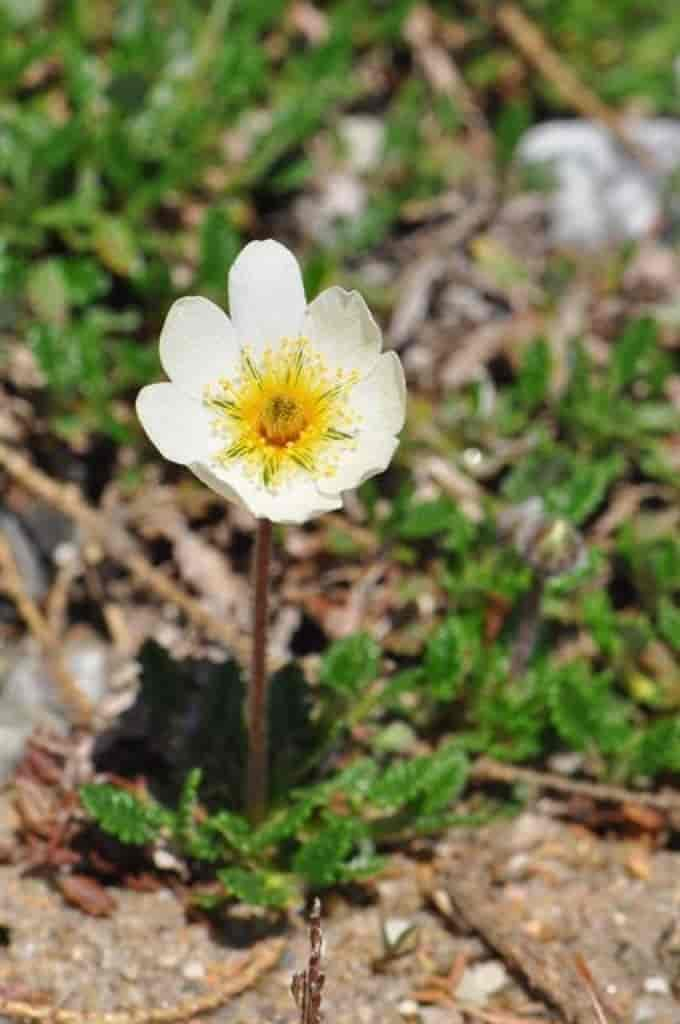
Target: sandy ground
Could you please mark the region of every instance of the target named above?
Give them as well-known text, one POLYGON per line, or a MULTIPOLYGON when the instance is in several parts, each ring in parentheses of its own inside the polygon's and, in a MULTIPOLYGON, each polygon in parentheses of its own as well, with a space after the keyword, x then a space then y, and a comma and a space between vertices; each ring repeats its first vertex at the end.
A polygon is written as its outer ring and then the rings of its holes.
MULTIPOLYGON (((639 840, 601 839, 586 830, 528 811, 512 822, 492 825, 473 835, 452 833, 416 859, 396 856, 384 876, 354 898, 336 893, 324 897, 325 1020, 331 1024, 396 1024, 401 1021, 447 1024, 481 1020, 496 1024, 572 1020, 578 1024, 598 1021, 573 965, 580 954, 592 974, 609 1022, 680 1024, 680 1005, 673 996, 680 983, 680 853, 651 849, 639 840), (406 922, 417 927, 403 954, 386 961, 382 927, 397 929, 406 922)), ((5 944, 0 951, 0 998, 36 1007, 52 1004, 60 1010, 54 1021, 66 1020, 71 1010, 93 1021, 114 1010, 136 1021, 184 1012, 186 1017, 229 1024, 294 1022, 297 1018, 289 990, 292 972, 306 966, 307 928, 300 908, 277 929, 282 942, 279 962, 212 1013, 200 1009, 229 973, 242 974, 249 959, 277 939, 262 920, 241 908, 214 928, 203 922, 189 922, 170 889, 149 893, 115 890, 116 911, 109 917, 94 919, 65 904, 59 892, 45 880, 23 877, 18 865, 0 867, 0 924, 5 944)))

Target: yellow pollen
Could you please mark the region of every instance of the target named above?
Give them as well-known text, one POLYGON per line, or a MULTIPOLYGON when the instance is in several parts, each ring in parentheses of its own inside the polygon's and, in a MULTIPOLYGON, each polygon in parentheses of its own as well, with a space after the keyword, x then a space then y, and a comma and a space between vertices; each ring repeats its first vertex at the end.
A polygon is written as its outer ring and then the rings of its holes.
POLYGON ((221 380, 206 390, 204 401, 214 413, 213 429, 226 442, 215 459, 224 466, 240 461, 248 472, 270 489, 275 489, 292 475, 303 473, 315 478, 332 476, 343 454, 353 448, 356 419, 349 407, 348 394, 359 378, 358 374, 330 370, 321 355, 307 338, 283 339, 276 348, 266 349, 258 362, 249 349, 242 350, 240 370, 234 378, 221 380))
POLYGON ((278 394, 267 400, 261 415, 260 430, 264 439, 274 445, 284 445, 298 440, 301 434, 307 425, 303 410, 296 399, 282 394, 278 394))

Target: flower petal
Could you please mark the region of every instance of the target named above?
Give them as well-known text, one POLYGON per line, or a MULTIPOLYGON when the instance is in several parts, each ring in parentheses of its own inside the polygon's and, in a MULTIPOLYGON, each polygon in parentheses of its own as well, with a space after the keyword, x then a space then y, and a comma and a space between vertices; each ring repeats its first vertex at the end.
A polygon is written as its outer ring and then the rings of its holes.
POLYGON ((193 464, 189 467, 201 481, 229 500, 235 501, 247 509, 257 518, 265 518, 278 523, 299 524, 324 513, 342 507, 342 499, 338 494, 326 495, 319 492, 310 478, 298 477, 276 492, 272 492, 244 473, 241 467, 236 464, 227 468, 203 463, 193 464))
POLYGON ((317 480, 317 486, 322 493, 329 496, 357 487, 371 477, 384 471, 389 464, 399 443, 399 439, 390 434, 369 429, 359 433, 356 450, 345 453, 333 476, 317 480))
POLYGON ((295 338, 299 335, 306 305, 302 276, 296 258, 284 245, 271 240, 250 242, 241 252, 232 266, 229 275, 229 295, 230 311, 241 344, 250 346, 257 356, 269 345, 275 346, 284 338, 295 338))
POLYGON ((403 369, 398 356, 391 351, 380 356, 372 371, 351 390, 350 395, 351 406, 361 418, 362 429, 369 429, 392 434, 398 434, 404 424, 406 405, 406 387, 403 369))
POLYGON ((381 330, 373 318, 362 296, 356 291, 349 292, 339 287, 332 287, 319 294, 309 305, 302 330, 304 334, 321 353, 332 368, 344 368, 364 375, 371 370, 382 348, 381 330))
POLYGON ((216 304, 205 298, 189 296, 177 300, 169 310, 160 336, 160 356, 163 367, 169 378, 183 391, 196 397, 202 397, 206 385, 216 383, 220 378, 232 375, 237 369, 241 353, 230 318, 216 304))
POLYGON ((213 433, 210 413, 200 401, 187 395, 171 382, 161 382, 143 387, 137 396, 136 407, 137 414, 148 437, 166 459, 184 465, 198 459, 207 459, 219 444, 213 433))

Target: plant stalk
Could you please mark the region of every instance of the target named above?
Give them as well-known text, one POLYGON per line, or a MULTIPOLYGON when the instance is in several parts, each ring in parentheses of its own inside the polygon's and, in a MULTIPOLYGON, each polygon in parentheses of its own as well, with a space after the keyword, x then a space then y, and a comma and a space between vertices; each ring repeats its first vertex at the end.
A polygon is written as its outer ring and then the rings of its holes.
POLYGON ((519 679, 524 675, 534 650, 541 622, 541 607, 547 581, 547 577, 542 574, 537 573, 529 591, 525 597, 521 609, 518 631, 512 646, 510 664, 510 678, 519 679))
POLYGON ((268 700, 267 647, 269 583, 272 546, 272 522, 266 519, 258 519, 257 524, 253 561, 252 583, 253 589, 253 628, 250 673, 248 682, 247 709, 248 751, 246 807, 251 824, 256 825, 262 820, 267 806, 268 792, 268 700))

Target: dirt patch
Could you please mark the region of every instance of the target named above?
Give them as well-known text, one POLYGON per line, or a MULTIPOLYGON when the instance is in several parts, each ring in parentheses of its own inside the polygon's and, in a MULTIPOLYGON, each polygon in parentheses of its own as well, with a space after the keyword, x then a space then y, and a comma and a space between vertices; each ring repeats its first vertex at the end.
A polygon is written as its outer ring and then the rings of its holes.
MULTIPOLYGON (((395 1024, 408 1019, 433 1024, 459 1024, 474 1020, 555 1021, 596 1022, 574 968, 574 954, 580 954, 589 968, 611 1022, 680 1024, 680 1009, 672 994, 680 979, 680 933, 676 927, 680 905, 680 854, 649 850, 639 842, 599 839, 585 830, 527 812, 512 823, 497 824, 471 835, 453 833, 433 847, 433 859, 395 858, 384 876, 365 892, 362 906, 335 892, 324 898, 325 1017, 329 1024, 395 1024), (415 939, 401 956, 384 958, 383 922, 416 925, 415 939)), ((45 881, 22 877, 17 866, 0 867, 0 921, 9 942, 0 952, 0 992, 18 993, 29 1006, 50 1004, 94 1018, 115 1011, 136 1020, 157 1019, 195 1006, 204 1020, 211 995, 216 1002, 223 979, 241 975, 245 990, 231 996, 226 988, 223 1003, 211 1019, 225 1024, 293 1022, 297 1017, 289 990, 292 973, 305 967, 308 949, 306 924, 300 912, 291 913, 280 952, 271 937, 239 949, 244 917, 226 919, 219 933, 202 923, 189 923, 180 904, 168 889, 153 893, 116 891, 116 910, 110 918, 90 918, 65 905, 59 893, 45 881), (264 949, 272 954, 256 972, 246 973, 264 949)))

